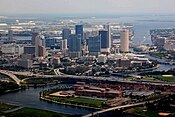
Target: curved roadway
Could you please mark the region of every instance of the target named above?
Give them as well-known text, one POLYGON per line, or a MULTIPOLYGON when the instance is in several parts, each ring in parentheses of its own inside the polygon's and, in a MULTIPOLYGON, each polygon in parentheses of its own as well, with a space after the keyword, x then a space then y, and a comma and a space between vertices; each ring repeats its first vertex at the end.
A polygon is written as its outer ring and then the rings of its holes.
POLYGON ((0 70, 0 73, 8 76, 14 80, 19 86, 21 81, 20 79, 19 79, 13 74, 9 71, 4 70, 0 70))
POLYGON ((82 76, 68 75, 64 74, 50 75, 43 75, 39 74, 27 73, 26 74, 19 72, 7 71, 5 72, 11 73, 11 76, 13 76, 13 78, 16 82, 20 82, 20 80, 14 75, 12 74, 22 75, 28 76, 32 76, 46 78, 56 77, 59 78, 65 78, 80 79, 86 79, 84 80, 88 79, 86 80, 90 79, 92 80, 111 81, 127 83, 134 83, 138 84, 136 83, 140 84, 140 83, 144 84, 155 85, 159 85, 164 86, 162 85, 168 86, 166 85, 171 86, 175 86, 175 83, 167 82, 155 82, 153 81, 149 82, 137 81, 133 81, 122 78, 105 77, 101 77, 87 76, 82 76))
POLYGON ((83 117, 89 117, 97 115, 102 113, 109 112, 109 111, 116 110, 124 108, 132 107, 142 105, 143 105, 147 102, 141 102, 139 103, 131 104, 120 106, 110 108, 99 111, 89 114, 82 116, 83 117))

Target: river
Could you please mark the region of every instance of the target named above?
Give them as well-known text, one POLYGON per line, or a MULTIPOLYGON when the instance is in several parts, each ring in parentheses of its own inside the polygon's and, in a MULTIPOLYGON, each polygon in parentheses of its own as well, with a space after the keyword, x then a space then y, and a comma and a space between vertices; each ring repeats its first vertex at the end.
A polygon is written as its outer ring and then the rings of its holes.
MULTIPOLYGON (((42 88, 38 88, 34 89, 34 88, 27 89, 23 91, 16 92, 10 93, 4 95, 0 95, 0 102, 10 103, 26 107, 48 110, 61 113, 74 114, 82 114, 82 115, 94 112, 95 111, 94 109, 90 109, 77 107, 63 105, 51 103, 48 103, 39 99, 39 93, 40 91, 56 87, 62 86, 64 85, 58 84, 60 85, 53 86, 49 86, 42 88)), ((152 28, 163 28, 172 27, 175 25, 174 22, 166 21, 166 20, 170 18, 174 21, 174 18, 175 16, 171 17, 164 17, 157 16, 153 18, 153 17, 144 16, 142 17, 138 16, 140 17, 122 17, 107 19, 109 18, 103 19, 101 19, 103 23, 104 22, 128 22, 133 24, 135 33, 134 40, 135 43, 140 44, 145 43, 143 44, 149 43, 150 45, 151 41, 149 35, 149 30, 152 28), (147 38, 144 40, 143 36, 147 38), (152 19, 154 19, 155 20, 151 22, 152 19), (143 19, 148 19, 146 20, 143 19)), ((171 68, 175 68, 175 65, 167 65, 161 64, 159 68, 154 70, 160 71, 164 70, 166 71, 170 69, 171 68)), ((88 22, 92 22, 98 20, 96 19, 88 19, 86 21, 88 22)), ((118 117, 131 117, 133 116, 123 115, 118 115, 118 117)), ((149 58, 158 60, 158 58, 152 57, 149 58)))
MULTIPOLYGON (((9 103, 18 105, 26 107, 36 108, 39 109, 48 110, 61 113, 72 114, 79 114, 83 115, 97 111, 93 109, 90 109, 78 107, 64 105, 51 103, 48 103, 39 99, 39 94, 41 91, 57 87, 67 86, 66 85, 60 84, 57 85, 44 87, 32 88, 27 89, 23 91, 20 91, 6 94, 2 95, 0 95, 0 102, 9 103)), ((169 65, 161 64, 159 68, 155 69, 155 71, 169 70, 171 68, 175 68, 175 65, 169 65)), ((118 117, 131 117, 133 116, 122 114, 124 115, 118 115, 118 117)), ((155 60, 159 60, 158 58, 152 57, 148 57, 155 60)))
MULTIPOLYGON (((155 71, 167 71, 173 68, 175 68, 175 65, 165 64, 160 64, 159 68, 152 70, 155 71)), ((161 63, 167 62, 165 60, 151 56, 147 54, 145 56, 150 59, 155 60, 156 60, 161 63)))
MULTIPOLYGON (((50 103, 48 103, 39 99, 39 93, 44 90, 50 89, 52 88, 66 86, 62 84, 57 84, 59 85, 51 86, 34 88, 30 88, 23 91, 20 91, 6 94, 2 95, 0 95, 0 102, 2 102, 14 104, 26 107, 36 108, 39 109, 48 110, 61 113, 72 114, 79 114, 83 115, 97 111, 93 109, 90 109, 78 107, 69 106, 65 105, 50 103)), ((175 65, 167 65, 161 64, 159 68, 155 70, 158 70, 156 71, 169 70, 171 68, 175 68, 175 65)), ((132 116, 122 114, 124 115, 118 115, 118 117, 132 117, 132 116)), ((154 61, 156 59, 158 59, 154 57, 154 61)))
MULTIPOLYGON (((59 84, 58 85, 52 86, 48 86, 43 88, 43 87, 34 88, 30 88, 23 91, 21 91, 10 93, 4 95, 0 95, 0 102, 8 103, 17 105, 25 107, 28 107, 40 109, 47 110, 60 113, 64 113, 73 115, 75 114, 79 114, 83 115, 91 113, 97 111, 93 109, 90 109, 78 107, 64 105, 52 103, 48 103, 45 101, 39 99, 39 95, 40 91, 46 90, 52 88, 65 86, 67 85, 59 84)), ((123 114, 122 115, 118 115, 118 117, 132 117, 134 116, 123 114)))
POLYGON ((16 92, 10 93, 3 95, 0 96, 0 102, 2 102, 14 104, 26 107, 28 107, 40 109, 48 110, 61 113, 74 114, 86 114, 96 111, 93 109, 87 109, 78 107, 74 107, 65 105, 56 104, 52 103, 48 103, 39 99, 39 93, 44 90, 46 90, 52 88, 64 86, 66 85, 60 84, 59 85, 43 87, 35 88, 30 88, 23 91, 16 92))

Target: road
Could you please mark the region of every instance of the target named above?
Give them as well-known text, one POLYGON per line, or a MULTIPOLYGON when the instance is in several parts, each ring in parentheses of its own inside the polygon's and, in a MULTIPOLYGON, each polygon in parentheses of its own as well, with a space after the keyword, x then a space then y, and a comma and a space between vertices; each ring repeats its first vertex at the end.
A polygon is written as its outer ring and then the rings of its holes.
MULTIPOLYGON (((167 86, 167 85, 171 86, 175 86, 175 84, 174 83, 166 82, 157 82, 149 81, 151 82, 137 81, 132 81, 127 79, 121 78, 106 77, 102 77, 86 76, 77 76, 73 75, 59 74, 58 72, 58 75, 44 75, 40 74, 26 73, 25 75, 28 76, 32 76, 46 78, 53 78, 51 77, 60 78, 65 78, 80 79, 85 79, 90 80, 90 79, 92 80, 111 81, 117 82, 128 83, 144 84, 155 85, 167 86)), ((9 71, 9 73, 14 74, 20 75, 24 75, 24 74, 25 73, 17 72, 9 71)))
POLYGON ((61 74, 59 70, 60 69, 54 69, 54 73, 59 76, 61 76, 61 74))
MULTIPOLYGON (((130 83, 143 84, 156 85, 165 86, 169 85, 167 86, 175 86, 175 84, 174 83, 166 82, 152 82, 154 81, 148 82, 136 81, 126 80, 128 79, 119 78, 105 77, 101 77, 87 76, 81 76, 67 75, 55 76, 55 75, 52 77, 64 78, 69 78, 67 77, 71 78, 80 79, 94 80, 109 81, 119 82, 126 83, 130 83)), ((48 76, 42 76, 45 77, 51 77, 50 75, 48 76)))
POLYGON ((139 103, 131 104, 120 106, 110 108, 99 111, 89 114, 82 116, 83 117, 89 117, 97 115, 102 113, 109 112, 109 111, 116 110, 124 108, 132 107, 142 105, 143 105, 147 102, 141 102, 139 103))
POLYGON ((9 113, 14 112, 23 108, 22 106, 20 107, 18 107, 10 110, 4 111, 2 112, 6 113, 9 113))
POLYGON ((9 71, 5 70, 0 70, 0 73, 8 76, 14 80, 19 86, 21 81, 20 79, 19 79, 13 74, 9 71))
POLYGON ((0 70, 0 73, 8 75, 10 77, 18 83, 16 84, 20 84, 21 80, 20 80, 13 74, 19 75, 23 75, 27 77, 28 76, 33 76, 37 78, 39 77, 46 78, 53 78, 51 77, 58 78, 66 78, 79 79, 92 80, 107 81, 112 81, 117 82, 128 83, 143 84, 153 85, 168 86, 166 85, 171 86, 175 86, 175 83, 165 82, 159 82, 149 81, 151 82, 147 81, 149 82, 139 81, 135 81, 122 78, 106 77, 102 77, 86 76, 77 76, 73 75, 59 74, 61 73, 57 70, 54 71, 57 72, 57 75, 49 75, 35 74, 27 72, 26 73, 18 72, 8 71, 4 70, 0 70))

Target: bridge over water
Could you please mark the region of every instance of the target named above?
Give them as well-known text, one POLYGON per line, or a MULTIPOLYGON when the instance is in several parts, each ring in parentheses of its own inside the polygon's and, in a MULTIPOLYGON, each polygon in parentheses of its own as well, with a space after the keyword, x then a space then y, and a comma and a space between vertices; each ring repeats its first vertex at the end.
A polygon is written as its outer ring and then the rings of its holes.
POLYGON ((21 80, 19 79, 13 74, 9 71, 4 70, 0 70, 0 74, 2 74, 6 75, 11 78, 19 85, 20 85, 21 80))

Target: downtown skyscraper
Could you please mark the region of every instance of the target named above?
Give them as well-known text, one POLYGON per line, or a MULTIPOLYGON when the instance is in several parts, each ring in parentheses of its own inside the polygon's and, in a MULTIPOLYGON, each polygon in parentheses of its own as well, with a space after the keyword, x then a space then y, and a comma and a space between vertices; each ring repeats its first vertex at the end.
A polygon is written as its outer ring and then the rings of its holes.
POLYGON ((82 56, 81 55, 81 35, 71 34, 69 37, 68 42, 69 40, 69 56, 73 58, 78 57, 82 56))
POLYGON ((64 28, 62 31, 62 39, 68 39, 70 34, 71 34, 71 29, 67 28, 64 28))
POLYGON ((98 56, 100 54, 101 46, 101 40, 100 36, 91 36, 90 38, 89 36, 88 43, 88 50, 90 55, 93 55, 98 56))
POLYGON ((80 36, 81 40, 81 44, 83 44, 83 32, 84 34, 83 29, 83 25, 76 25, 75 28, 75 34, 80 36))

